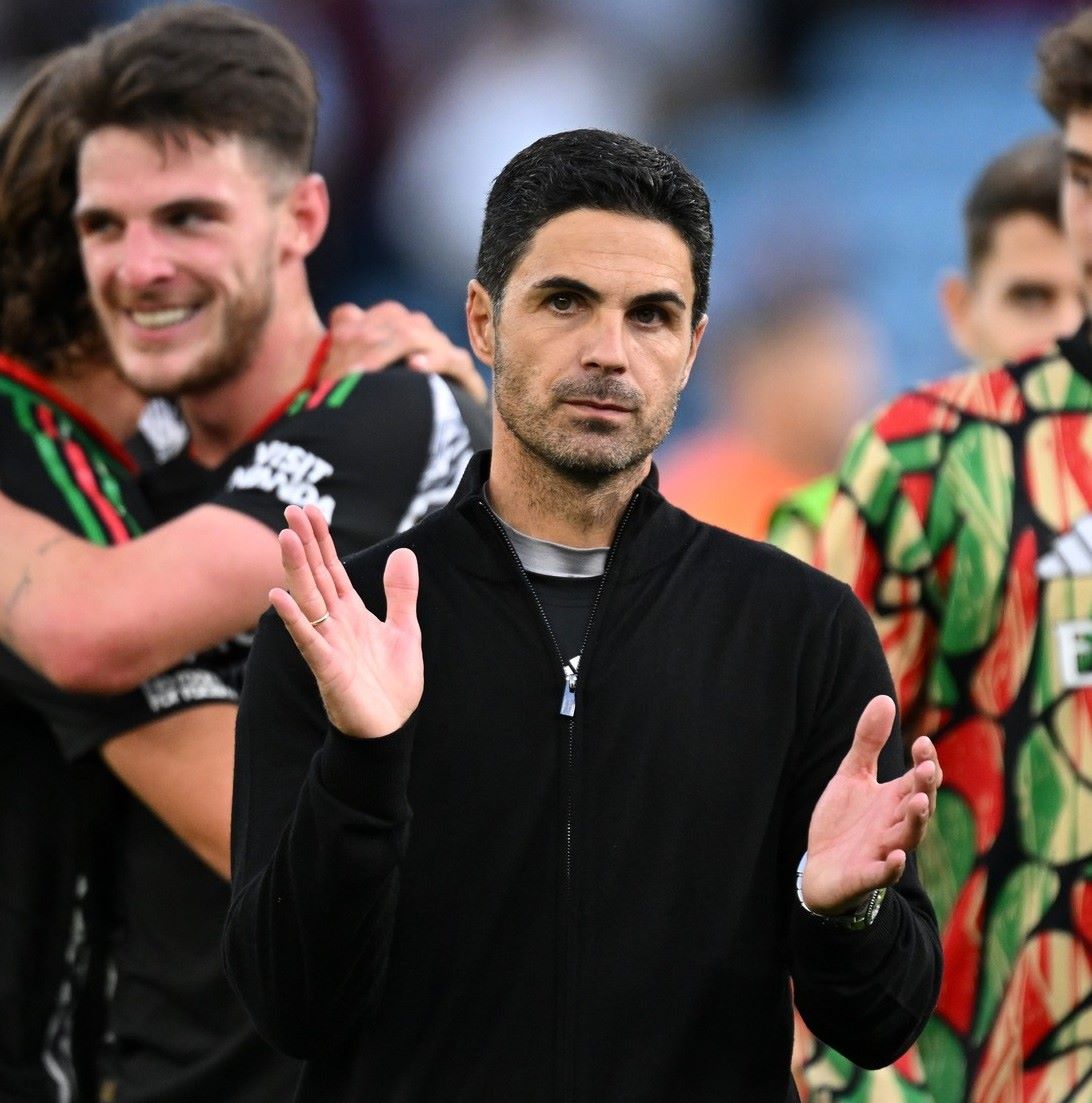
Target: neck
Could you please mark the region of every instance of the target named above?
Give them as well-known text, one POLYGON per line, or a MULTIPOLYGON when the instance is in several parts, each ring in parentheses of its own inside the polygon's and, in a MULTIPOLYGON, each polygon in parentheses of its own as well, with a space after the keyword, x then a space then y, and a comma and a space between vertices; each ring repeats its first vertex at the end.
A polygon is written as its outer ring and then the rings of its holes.
POLYGON ((622 516, 635 490, 647 475, 651 465, 650 459, 631 469, 601 478, 592 485, 556 470, 505 432, 494 437, 488 485, 489 501, 495 512, 510 525, 526 535, 571 547, 600 548, 611 544, 622 516))
POLYGON ((145 399, 129 386, 115 369, 110 365, 85 361, 71 365, 70 369, 50 379, 52 385, 88 414, 119 442, 124 442, 135 430, 145 399))
POLYGON ((281 305, 286 300, 279 296, 246 369, 214 390, 198 395, 183 396, 177 403, 191 433, 190 452, 197 461, 208 467, 216 467, 244 443, 251 429, 267 411, 301 384, 315 349, 324 334, 324 328, 305 286, 302 295, 289 296, 295 305, 281 305))

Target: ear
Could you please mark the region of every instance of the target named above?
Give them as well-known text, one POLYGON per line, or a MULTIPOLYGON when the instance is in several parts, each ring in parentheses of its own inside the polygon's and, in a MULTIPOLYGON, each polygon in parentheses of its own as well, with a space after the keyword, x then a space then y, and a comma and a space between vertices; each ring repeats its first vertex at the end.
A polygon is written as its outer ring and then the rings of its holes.
POLYGON ((489 293, 475 278, 469 282, 466 304, 466 313, 468 336, 471 347, 477 359, 492 368, 494 364, 496 341, 493 306, 489 293))
POLYGON ((285 230, 282 245, 284 254, 289 257, 305 258, 315 249, 323 237, 329 221, 329 197, 326 184, 322 176, 312 173, 298 180, 292 185, 284 202, 285 230))
POLYGON ((691 342, 681 387, 685 387, 689 379, 696 356, 708 323, 708 315, 704 313, 692 332, 691 342))
POLYGON ((949 272, 942 278, 938 293, 939 303, 949 336, 953 344, 962 354, 970 359, 975 359, 976 355, 971 316, 973 297, 973 290, 965 276, 956 272, 949 272))

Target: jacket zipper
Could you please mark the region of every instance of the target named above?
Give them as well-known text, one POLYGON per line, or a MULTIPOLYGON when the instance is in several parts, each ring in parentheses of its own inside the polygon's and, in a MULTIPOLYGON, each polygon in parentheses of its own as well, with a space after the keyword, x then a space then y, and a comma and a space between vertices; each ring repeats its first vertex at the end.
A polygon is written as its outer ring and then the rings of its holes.
MULTIPOLYGON (((571 949, 569 945, 569 917, 571 909, 573 850, 576 692, 579 672, 566 662, 557 639, 537 593, 504 527, 483 496, 478 500, 497 529, 514 560, 529 591, 558 658, 564 680, 559 714, 568 718, 568 733, 565 790, 565 849, 564 872, 565 897, 561 913, 567 918, 563 941, 566 967, 563 974, 565 987, 561 997, 564 1020, 571 1021, 571 949)), ((639 488, 633 495, 620 521, 605 562, 603 573, 589 612, 580 651, 580 666, 585 667, 584 655, 609 573, 623 532, 634 509, 640 492, 639 488)), ((567 1068, 561 1098, 570 1101, 574 1092, 571 1041, 566 1039, 565 1051, 567 1068)))

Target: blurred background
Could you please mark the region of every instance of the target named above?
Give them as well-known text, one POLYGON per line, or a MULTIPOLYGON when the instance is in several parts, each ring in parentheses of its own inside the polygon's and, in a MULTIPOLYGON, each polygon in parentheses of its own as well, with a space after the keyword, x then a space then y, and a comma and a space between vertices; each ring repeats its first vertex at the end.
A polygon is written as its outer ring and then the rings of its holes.
MULTIPOLYGON (((1019 138, 1050 125, 1033 98, 1034 48, 1042 29, 1075 11, 1074 1, 943 0, 854 3, 833 0, 338 0, 244 0, 242 6, 282 26, 309 54, 318 72, 322 103, 318 168, 329 179, 333 199, 333 224, 311 267, 319 307, 394 297, 428 313, 458 342, 466 343, 461 310, 488 184, 511 155, 541 134, 583 125, 626 131, 676 152, 704 182, 713 201, 716 238, 710 330, 668 447, 724 415, 725 406, 746 401, 734 379, 755 344, 756 319, 791 319, 798 304, 814 330, 783 339, 779 369, 768 356, 762 373, 783 372, 798 412, 824 402, 834 442, 848 422, 895 390, 960 366, 942 328, 935 295, 942 271, 961 264, 960 206, 972 179, 986 160, 1019 138), (816 384, 804 383, 802 357, 820 347, 816 384)), ((8 98, 43 54, 146 5, 133 1, 0 0, 0 59, 3 95, 8 98)))

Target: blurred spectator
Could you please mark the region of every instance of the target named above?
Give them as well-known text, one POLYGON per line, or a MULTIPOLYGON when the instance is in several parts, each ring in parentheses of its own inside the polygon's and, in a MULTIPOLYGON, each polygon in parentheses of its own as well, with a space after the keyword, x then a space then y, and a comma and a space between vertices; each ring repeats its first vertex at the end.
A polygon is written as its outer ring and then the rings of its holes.
POLYGON ((414 116, 407 118, 384 185, 383 220, 393 245, 436 283, 459 289, 460 300, 474 263, 484 198, 495 175, 513 154, 543 134, 590 126, 639 135, 648 130, 653 92, 642 68, 632 66, 605 36, 586 33, 586 24, 576 16, 565 17, 554 8, 522 0, 493 4, 462 51, 428 91, 414 116))
POLYGON ((1079 267, 1062 233, 1059 202, 1063 155, 1061 137, 1052 133, 1023 141, 991 161, 975 183, 963 207, 965 269, 945 275, 940 290, 940 305, 952 343, 971 361, 1017 360, 1045 349, 1055 338, 1073 333, 1085 313, 1079 267))
POLYGON ((848 429, 875 399, 881 361, 879 335, 860 309, 834 288, 825 285, 789 282, 740 315, 717 346, 710 389, 715 412, 713 423, 665 452, 660 464, 662 490, 667 498, 700 519, 757 539, 763 537, 772 509, 781 498, 834 465, 848 429))

